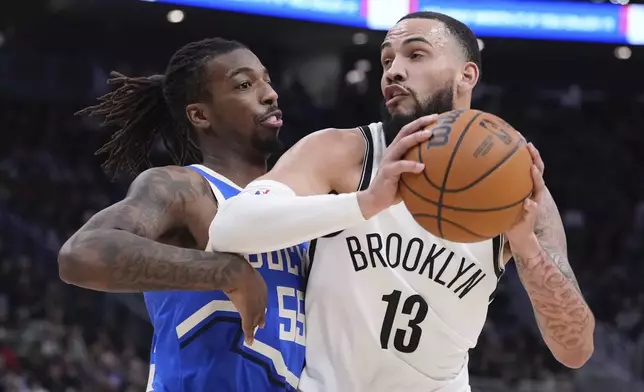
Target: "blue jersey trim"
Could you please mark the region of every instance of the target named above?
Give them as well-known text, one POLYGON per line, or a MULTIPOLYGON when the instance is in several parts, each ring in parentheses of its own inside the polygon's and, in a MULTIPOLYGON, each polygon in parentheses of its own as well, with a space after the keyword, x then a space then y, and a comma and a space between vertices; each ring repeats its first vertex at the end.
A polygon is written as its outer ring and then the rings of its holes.
POLYGON ((294 390, 284 379, 284 381, 277 378, 271 363, 245 352, 241 349, 243 342, 243 331, 241 327, 241 320, 239 317, 229 316, 216 316, 206 324, 200 328, 190 337, 180 343, 180 349, 184 349, 199 336, 211 328, 220 323, 227 323, 234 324, 238 327, 234 338, 231 343, 230 350, 236 354, 240 355, 245 359, 254 363, 264 369, 266 375, 269 381, 275 386, 289 390, 294 390))
POLYGON ((197 172, 213 184, 214 184, 217 189, 221 192, 225 199, 230 198, 242 192, 238 189, 215 177, 203 170, 197 167, 193 166, 186 166, 189 168, 197 172))
POLYGON ((241 350, 241 346, 243 334, 241 327, 241 322, 240 322, 240 327, 235 337, 231 350, 239 355, 263 368, 269 381, 276 386, 287 389, 287 390, 294 391, 295 389, 289 385, 286 381, 283 381, 277 378, 276 377, 272 364, 260 358, 255 357, 241 350))
POLYGON ((185 339, 180 341, 179 345, 180 349, 184 349, 204 333, 211 329, 221 321, 227 322, 234 323, 239 325, 239 329, 241 332, 241 321, 240 317, 232 316, 227 316, 219 315, 214 317, 206 323, 201 326, 196 328, 190 336, 185 339))

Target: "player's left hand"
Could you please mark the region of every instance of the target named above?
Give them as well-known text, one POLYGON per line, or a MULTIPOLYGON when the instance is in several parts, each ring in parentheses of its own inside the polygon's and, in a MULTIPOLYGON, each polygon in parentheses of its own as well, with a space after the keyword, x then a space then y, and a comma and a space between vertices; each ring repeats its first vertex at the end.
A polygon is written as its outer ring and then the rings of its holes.
POLYGON ((531 168, 531 174, 533 182, 533 191, 531 196, 524 201, 522 215, 512 228, 505 233, 507 239, 513 253, 520 255, 530 255, 531 258, 537 251, 535 247, 536 241, 535 230, 535 226, 539 212, 539 205, 541 202, 546 188, 543 176, 545 166, 538 151, 532 143, 528 143, 528 149, 534 162, 531 168))

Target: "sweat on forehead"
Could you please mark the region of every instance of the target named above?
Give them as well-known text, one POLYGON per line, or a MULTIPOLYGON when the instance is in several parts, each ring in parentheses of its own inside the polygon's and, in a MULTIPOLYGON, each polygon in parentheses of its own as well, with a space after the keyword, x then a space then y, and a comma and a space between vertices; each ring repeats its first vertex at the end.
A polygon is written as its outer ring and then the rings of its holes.
POLYGON ((383 44, 401 44, 409 39, 414 37, 423 38, 431 45, 443 45, 453 38, 449 29, 445 24, 438 20, 422 19, 406 19, 399 22, 388 31, 383 44))

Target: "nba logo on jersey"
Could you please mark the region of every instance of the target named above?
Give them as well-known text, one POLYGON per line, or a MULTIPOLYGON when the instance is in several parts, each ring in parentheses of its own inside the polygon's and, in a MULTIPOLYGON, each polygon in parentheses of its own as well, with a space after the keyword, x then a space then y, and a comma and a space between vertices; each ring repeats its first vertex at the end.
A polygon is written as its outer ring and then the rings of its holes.
MULTIPOLYGON (((144 297, 154 329, 148 392, 215 392, 295 392, 304 366, 305 344, 304 292, 305 288, 305 277, 308 273, 308 243, 288 248, 260 254, 247 255, 248 262, 262 275, 268 290, 268 300, 265 327, 257 330, 254 343, 250 346, 244 342, 239 313, 222 291, 200 292, 186 292, 174 291, 145 293, 144 297)), ((238 194, 242 190, 229 180, 201 165, 190 166, 210 183, 212 191, 218 203, 238 194)), ((267 194, 269 189, 259 189, 254 194, 258 195, 267 194)))

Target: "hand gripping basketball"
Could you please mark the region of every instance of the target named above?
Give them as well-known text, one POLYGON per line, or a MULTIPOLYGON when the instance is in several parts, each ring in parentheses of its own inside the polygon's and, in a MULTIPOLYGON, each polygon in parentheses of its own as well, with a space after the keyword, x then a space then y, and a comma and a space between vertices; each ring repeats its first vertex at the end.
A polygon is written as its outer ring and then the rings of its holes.
POLYGON ((368 219, 399 201, 398 190, 401 173, 420 173, 424 168, 424 164, 413 161, 401 160, 405 153, 414 146, 424 142, 431 138, 432 131, 425 129, 436 120, 437 115, 431 115, 422 117, 408 124, 402 128, 392 143, 386 150, 377 173, 368 189, 358 193, 358 201, 364 217, 368 219))
POLYGON ((547 189, 543 178, 543 174, 545 167, 544 163, 538 151, 531 142, 528 147, 533 163, 531 170, 531 174, 534 185, 532 196, 524 201, 523 208, 523 212, 519 220, 515 223, 513 227, 505 233, 513 253, 521 256, 525 258, 532 258, 539 253, 538 243, 535 236, 535 229, 540 215, 540 207, 545 193, 547 189))

